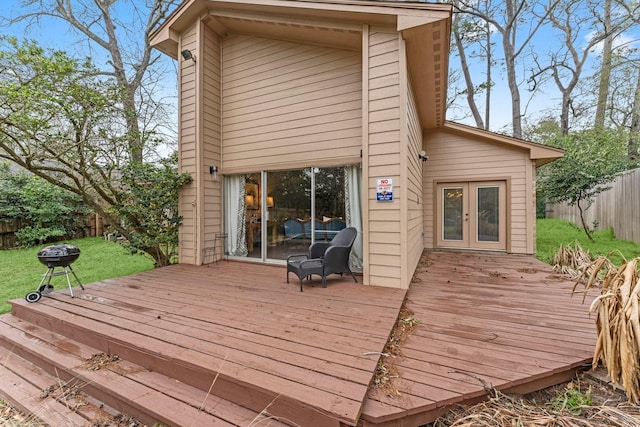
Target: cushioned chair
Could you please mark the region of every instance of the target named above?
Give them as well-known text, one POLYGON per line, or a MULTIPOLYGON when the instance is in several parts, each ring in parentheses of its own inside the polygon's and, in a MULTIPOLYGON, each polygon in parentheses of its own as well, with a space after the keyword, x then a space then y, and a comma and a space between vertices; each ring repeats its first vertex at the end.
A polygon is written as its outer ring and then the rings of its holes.
POLYGON ((302 223, 298 220, 294 219, 287 219, 284 224, 285 243, 291 240, 298 239, 302 239, 305 237, 302 223))
POLYGON ((290 255, 287 259, 287 283, 289 283, 289 273, 292 272, 299 278, 300 284, 300 291, 302 291, 302 279, 309 278, 314 274, 322 277, 322 286, 326 288, 326 277, 331 274, 341 274, 349 273, 357 284, 357 279, 348 266, 351 249, 357 235, 357 230, 352 227, 347 227, 337 233, 337 235, 329 242, 317 242, 311 245, 307 254, 290 255))

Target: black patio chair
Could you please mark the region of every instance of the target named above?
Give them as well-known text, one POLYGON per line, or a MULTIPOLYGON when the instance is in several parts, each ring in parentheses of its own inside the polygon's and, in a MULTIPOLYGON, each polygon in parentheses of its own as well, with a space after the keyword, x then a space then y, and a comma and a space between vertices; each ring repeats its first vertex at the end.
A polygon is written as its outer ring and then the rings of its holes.
POLYGON ((289 272, 296 274, 300 282, 300 291, 302 291, 302 280, 306 278, 310 279, 312 275, 319 275, 322 279, 322 286, 326 288, 326 277, 331 274, 341 274, 349 273, 357 284, 357 279, 349 267, 349 255, 357 234, 357 230, 352 227, 347 227, 338 232, 332 240, 328 242, 316 242, 310 246, 307 254, 299 254, 287 256, 287 283, 289 283, 289 272))

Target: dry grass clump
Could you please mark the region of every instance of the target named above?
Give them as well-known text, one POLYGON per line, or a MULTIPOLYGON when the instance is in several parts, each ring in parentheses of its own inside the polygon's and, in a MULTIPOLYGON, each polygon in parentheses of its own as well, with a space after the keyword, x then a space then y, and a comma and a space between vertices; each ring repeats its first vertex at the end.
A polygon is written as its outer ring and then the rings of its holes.
POLYGON ((373 386, 377 389, 381 390, 389 397, 397 397, 402 396, 393 383, 393 380, 400 376, 394 363, 393 359, 402 355, 401 349, 405 341, 413 332, 419 324, 419 320, 413 318, 414 312, 403 303, 398 318, 379 360, 373 380, 373 386))
POLYGON ((613 385, 621 383, 630 402, 637 404, 640 398, 640 276, 638 270, 640 257, 626 262, 619 269, 612 268, 601 257, 592 262, 591 273, 587 276, 584 272, 578 279, 574 288, 574 292, 582 278, 586 278, 584 296, 594 286, 600 287, 601 293, 592 303, 589 309, 591 313, 596 313, 597 342, 592 364, 595 368, 601 361, 613 385))
POLYGON ((619 407, 579 405, 575 407, 554 408, 555 400, 548 405, 542 405, 525 399, 520 396, 512 396, 493 389, 487 391, 491 395, 489 400, 467 408, 452 412, 434 422, 433 427, 494 427, 517 426, 556 427, 640 427, 640 412, 638 406, 628 407, 619 407))
POLYGON ((19 412, 10 406, 7 405, 4 401, 0 400, 0 425, 8 427, 44 427, 44 425, 33 416, 27 416, 19 412))
POLYGON ((551 262, 555 271, 569 275, 570 278, 582 281, 582 278, 589 277, 593 274, 594 270, 599 271, 602 267, 613 268, 613 264, 609 261, 608 257, 599 257, 600 261, 604 265, 598 266, 594 266, 594 260, 589 251, 584 250, 578 242, 574 242, 573 246, 569 244, 560 246, 560 247, 552 259, 551 262))

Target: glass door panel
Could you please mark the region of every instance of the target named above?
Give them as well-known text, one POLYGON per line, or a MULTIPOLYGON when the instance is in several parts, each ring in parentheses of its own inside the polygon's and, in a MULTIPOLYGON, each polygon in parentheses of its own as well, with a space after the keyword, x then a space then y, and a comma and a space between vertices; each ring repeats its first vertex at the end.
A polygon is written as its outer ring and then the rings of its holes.
POLYGON ((332 168, 314 168, 314 220, 311 224, 313 229, 312 236, 314 241, 329 241, 342 229, 346 227, 345 214, 345 167, 336 167, 332 168))
POLYGON ((469 190, 473 196, 471 199, 471 209, 472 215, 470 227, 474 236, 471 242, 471 247, 481 249, 506 250, 506 182, 502 181, 494 182, 475 182, 469 183, 469 190))
POLYGON ((468 218, 468 213, 466 213, 464 208, 465 202, 465 191, 464 187, 444 187, 442 190, 442 204, 443 208, 442 231, 442 240, 447 241, 464 241, 466 233, 464 229, 465 222, 468 218))
POLYGON ((499 224, 500 220, 499 197, 499 187, 495 186, 489 187, 479 186, 476 188, 477 206, 477 212, 476 241, 481 242, 498 242, 500 239, 499 224))
POLYGON ((266 233, 266 257, 270 259, 285 259, 289 254, 306 253, 311 240, 311 234, 305 233, 305 224, 309 224, 312 218, 311 203, 311 184, 312 180, 311 169, 304 169, 266 172, 266 213, 268 217, 266 233))

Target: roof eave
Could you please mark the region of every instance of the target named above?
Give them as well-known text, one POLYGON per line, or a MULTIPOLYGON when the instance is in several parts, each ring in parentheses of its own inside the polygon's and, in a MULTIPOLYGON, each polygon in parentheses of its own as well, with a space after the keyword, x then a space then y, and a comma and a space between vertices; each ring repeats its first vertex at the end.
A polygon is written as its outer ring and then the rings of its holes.
POLYGON ((520 148, 529 152, 529 158, 535 162, 536 167, 540 167, 564 156, 565 151, 561 149, 500 134, 457 123, 446 121, 441 129, 461 135, 471 136, 491 142, 510 146, 516 148, 520 148))

